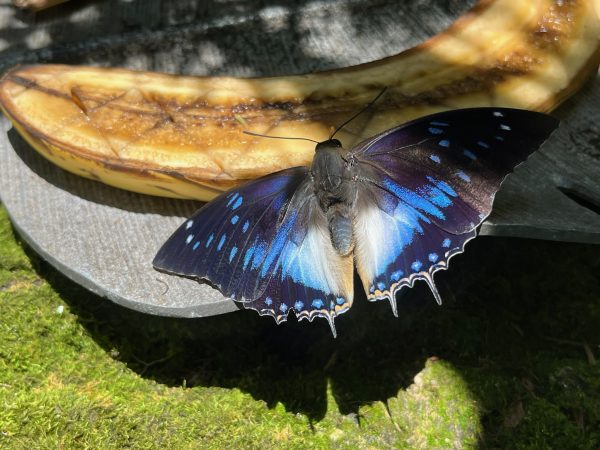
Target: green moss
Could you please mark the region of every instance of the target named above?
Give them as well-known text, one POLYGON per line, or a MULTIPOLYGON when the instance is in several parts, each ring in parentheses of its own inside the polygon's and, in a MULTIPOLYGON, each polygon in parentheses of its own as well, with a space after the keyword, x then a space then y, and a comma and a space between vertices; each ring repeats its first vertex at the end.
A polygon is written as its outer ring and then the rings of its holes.
POLYGON ((469 245, 466 254, 453 260, 452 270, 436 277, 446 304, 438 308, 424 286, 418 286, 400 299, 400 319, 394 319, 387 304, 369 304, 359 296, 351 312, 338 320, 338 340, 332 340, 326 323, 289 323, 280 327, 250 312, 193 320, 154 317, 130 311, 94 296, 65 279, 16 241, 4 209, 0 209, 0 448, 441 448, 597 448, 600 444, 600 364, 594 364, 600 342, 600 264, 597 247, 519 240, 482 238, 469 245))

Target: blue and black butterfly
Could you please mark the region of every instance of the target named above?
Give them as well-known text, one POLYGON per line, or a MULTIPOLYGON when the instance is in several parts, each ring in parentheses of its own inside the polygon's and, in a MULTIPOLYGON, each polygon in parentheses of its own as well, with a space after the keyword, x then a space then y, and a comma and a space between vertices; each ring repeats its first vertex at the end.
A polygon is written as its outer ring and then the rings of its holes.
POLYGON ((415 120, 372 137, 346 151, 336 138, 319 143, 311 166, 291 168, 257 179, 223 194, 203 207, 181 226, 161 248, 153 262, 155 268, 165 272, 209 281, 225 295, 262 315, 270 315, 279 323, 285 321, 292 310, 299 319, 327 318, 335 336, 334 318, 351 307, 353 300, 353 275, 355 263, 369 301, 387 299, 397 316, 396 293, 402 288, 424 279, 439 304, 441 299, 433 280, 434 272, 446 268, 451 257, 462 252, 467 242, 475 237, 477 227, 490 214, 494 197, 506 175, 541 145, 558 125, 558 121, 546 114, 506 108, 474 108, 439 113, 415 120))

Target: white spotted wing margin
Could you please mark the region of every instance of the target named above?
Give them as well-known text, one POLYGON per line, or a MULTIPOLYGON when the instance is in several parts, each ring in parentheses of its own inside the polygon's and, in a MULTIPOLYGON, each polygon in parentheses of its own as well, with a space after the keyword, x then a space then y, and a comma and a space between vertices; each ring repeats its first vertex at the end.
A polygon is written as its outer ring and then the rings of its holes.
POLYGON ((270 315, 279 323, 285 321, 292 310, 299 320, 323 317, 327 320, 335 337, 334 318, 351 307, 353 295, 353 262, 351 257, 342 257, 333 250, 325 216, 317 204, 312 180, 306 167, 296 167, 263 177, 222 195, 199 210, 178 229, 159 250, 153 262, 156 269, 164 272, 207 281, 225 295, 240 303, 244 309, 254 309, 261 315, 270 315))
POLYGON ((256 300, 243 302, 244 308, 256 310, 259 314, 272 316, 278 324, 287 321, 289 312, 293 310, 298 320, 307 320, 312 322, 316 316, 326 319, 334 337, 336 337, 335 318, 350 309, 353 299, 353 255, 342 256, 337 253, 332 245, 326 218, 317 203, 317 199, 313 196, 296 209, 294 200, 290 207, 294 209, 288 213, 292 218, 301 209, 307 217, 295 226, 306 229, 303 239, 294 239, 294 230, 286 236, 285 243, 279 251, 277 262, 269 268, 271 279, 266 288, 256 300))

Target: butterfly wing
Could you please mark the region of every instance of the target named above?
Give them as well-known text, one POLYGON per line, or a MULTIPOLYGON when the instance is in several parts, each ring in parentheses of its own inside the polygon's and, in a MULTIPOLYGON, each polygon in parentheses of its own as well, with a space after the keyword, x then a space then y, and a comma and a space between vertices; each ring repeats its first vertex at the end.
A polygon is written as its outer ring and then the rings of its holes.
POLYGON ((544 114, 521 110, 501 108, 475 108, 441 113, 429 116, 388 131, 363 142, 350 152, 352 157, 358 166, 362 183, 357 202, 355 259, 360 276, 370 299, 389 299, 395 309, 395 293, 403 286, 413 284, 416 279, 425 279, 440 302, 433 280, 433 272, 447 267, 448 261, 452 256, 463 251, 464 245, 476 235, 476 227, 490 214, 494 197, 506 175, 541 145, 558 125, 556 120, 544 114))
POLYGON ((292 309, 300 319, 321 316, 327 318, 333 328, 333 318, 350 307, 352 300, 352 259, 339 256, 333 249, 328 233, 326 218, 316 203, 313 186, 307 168, 297 167, 260 178, 222 195, 204 206, 180 227, 159 250, 153 262, 156 269, 166 272, 209 281, 225 295, 243 303, 243 307, 257 310, 262 315, 271 315, 279 322, 284 321, 292 309))

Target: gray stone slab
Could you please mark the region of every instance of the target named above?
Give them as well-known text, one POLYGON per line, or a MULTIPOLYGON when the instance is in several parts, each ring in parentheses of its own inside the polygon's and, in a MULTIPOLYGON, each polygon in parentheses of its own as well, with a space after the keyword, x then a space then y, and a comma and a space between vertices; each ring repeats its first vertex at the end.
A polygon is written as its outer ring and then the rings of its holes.
POLYGON ((67 276, 93 292, 125 306, 148 313, 171 316, 196 317, 218 314, 239 309, 232 301, 223 297, 218 291, 205 284, 156 272, 151 265, 154 254, 175 228, 198 208, 200 202, 182 201, 146 196, 121 190, 75 176, 54 166, 34 151, 10 125, 6 119, 2 118, 0 142, 0 196, 19 235, 39 254, 67 276))
MULTIPOLYGON (((0 0, 0 71, 20 62, 61 62, 115 66, 189 74, 274 75, 335 68, 378 59, 411 46, 446 27, 474 1, 352 1, 277 1, 247 2, 231 0, 193 1, 71 2, 39 15, 17 14, 4 0, 0 0)), ((69 277, 102 296, 129 307, 154 314, 190 317, 211 315, 237 310, 235 304, 207 285, 155 272, 150 265, 154 254, 171 232, 201 203, 155 198, 123 191, 66 173, 43 159, 2 119, 0 133, 0 196, 17 230, 32 248, 69 277)), ((564 121, 549 143, 509 177, 497 197, 492 216, 481 226, 481 234, 600 243, 600 110, 600 79, 595 80, 556 113, 564 121)))

